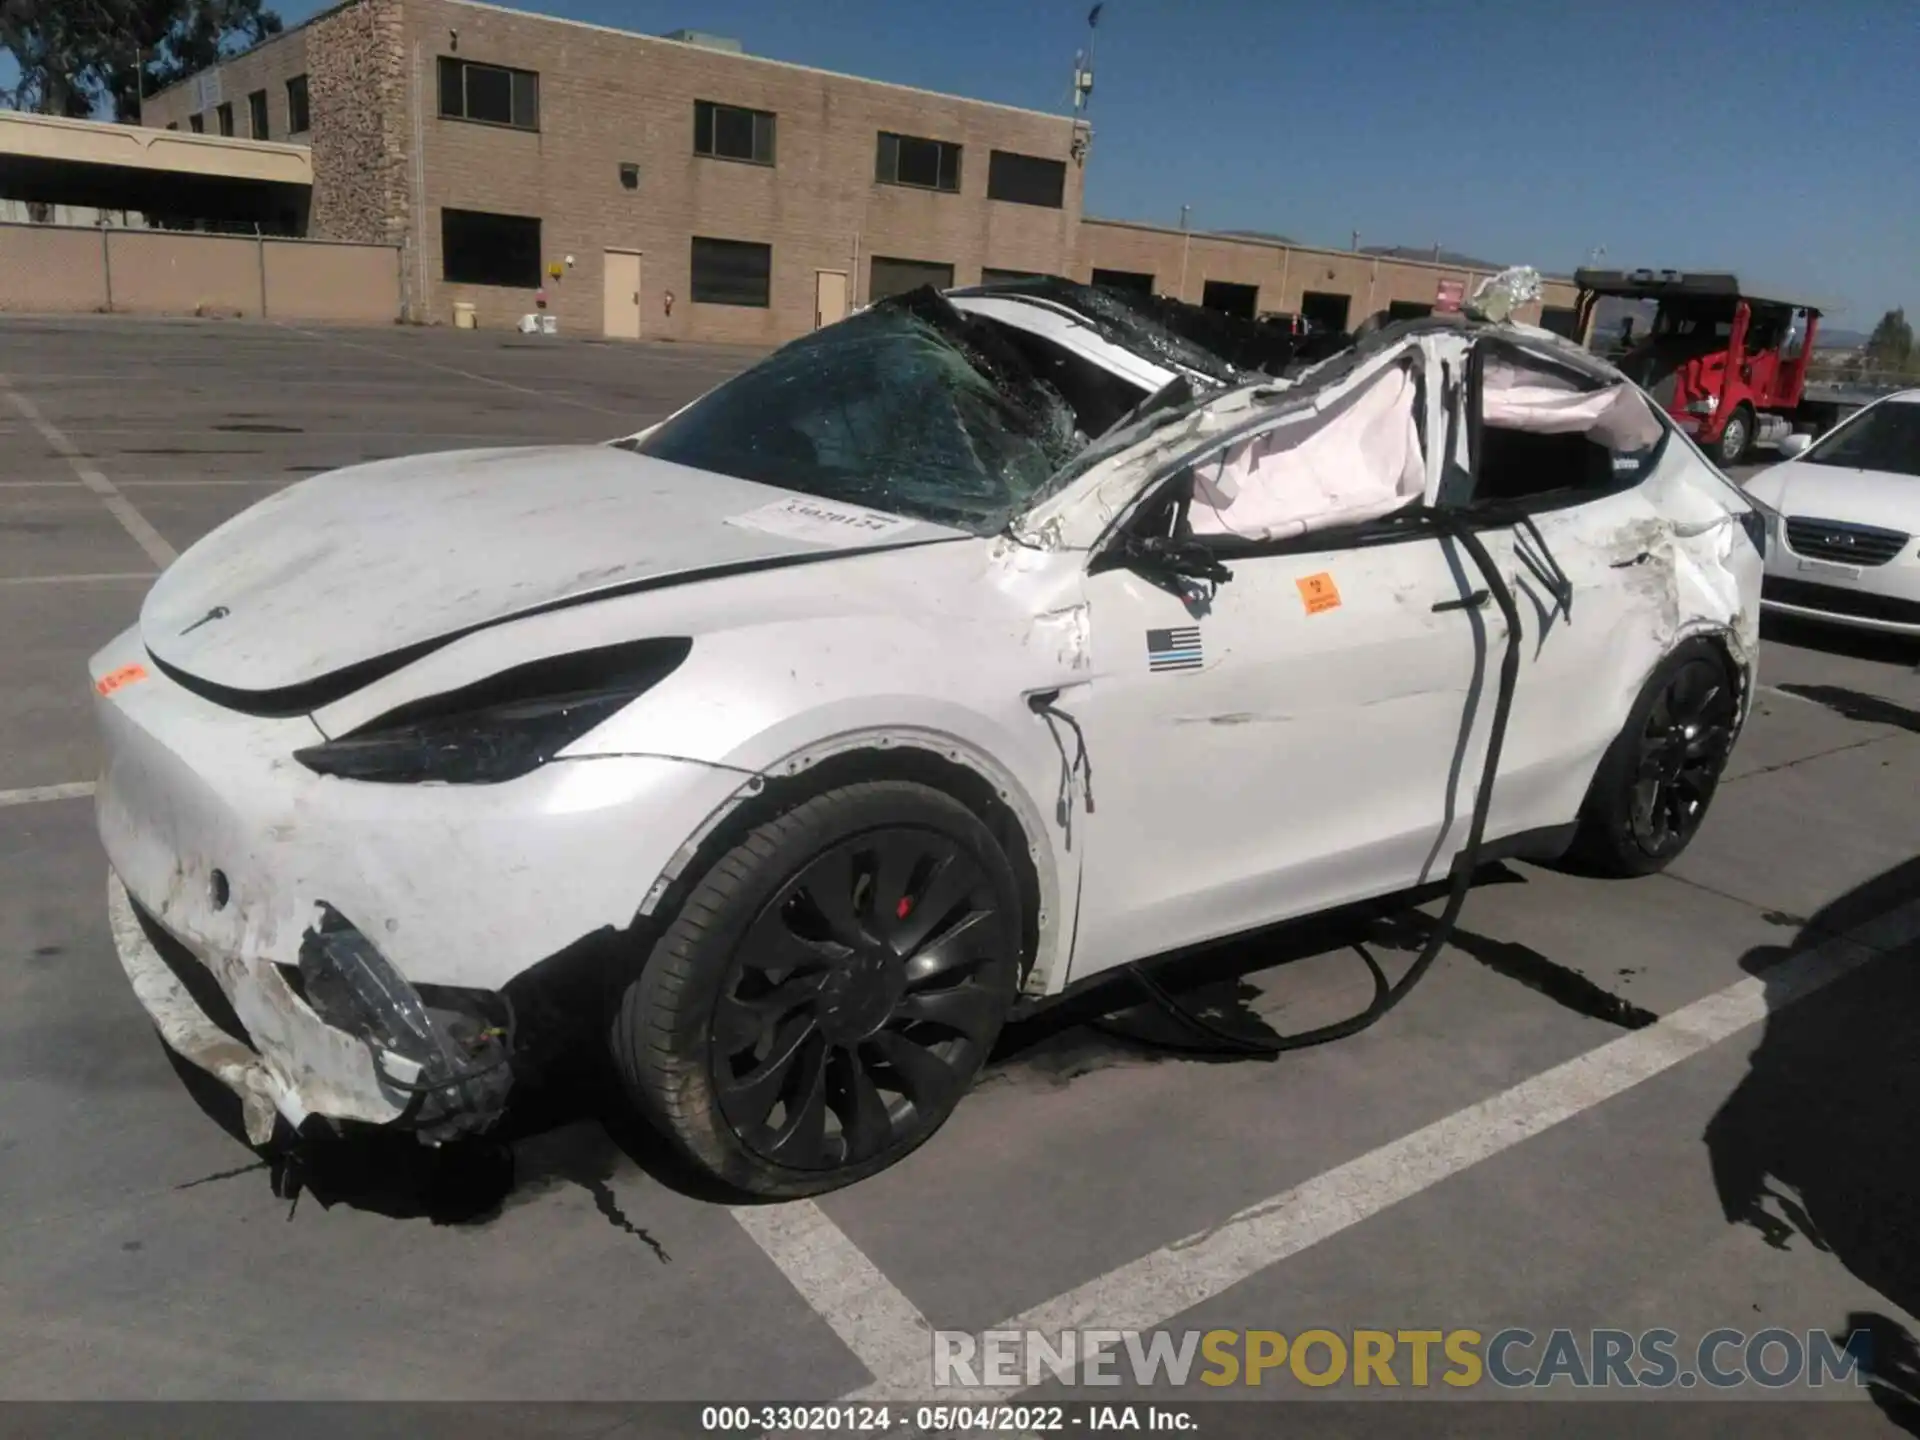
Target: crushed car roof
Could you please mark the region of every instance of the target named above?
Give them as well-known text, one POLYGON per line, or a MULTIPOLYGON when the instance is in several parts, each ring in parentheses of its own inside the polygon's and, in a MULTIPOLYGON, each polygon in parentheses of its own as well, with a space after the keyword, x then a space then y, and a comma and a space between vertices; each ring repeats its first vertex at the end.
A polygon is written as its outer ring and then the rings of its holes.
POLYGON ((1095 329, 1102 337, 1173 368, 1189 370, 1224 384, 1254 373, 1274 375, 1335 353, 1350 338, 1337 332, 1297 335, 1283 328, 1167 297, 1043 276, 961 288, 946 292, 958 296, 1002 296, 1023 299, 1070 311, 1095 329))

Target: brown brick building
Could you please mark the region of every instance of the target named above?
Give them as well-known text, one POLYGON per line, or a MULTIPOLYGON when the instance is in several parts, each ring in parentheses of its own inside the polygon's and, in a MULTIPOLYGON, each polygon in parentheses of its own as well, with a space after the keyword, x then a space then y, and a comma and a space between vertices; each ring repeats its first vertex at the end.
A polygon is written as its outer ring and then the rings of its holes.
MULTIPOLYGON (((508 325, 543 302, 567 334, 776 343, 881 296, 925 281, 963 285, 1001 274, 1050 273, 1130 283, 1231 309, 1312 313, 1353 322, 1382 308, 1433 303, 1438 285, 1464 271, 1081 217, 1091 132, 1075 119, 849 77, 743 54, 732 43, 688 34, 655 38, 459 0, 350 0, 292 31, 145 101, 144 124, 309 144, 314 175, 308 228, 315 237, 401 244, 408 312, 441 323, 469 304, 483 326, 508 325)), ((1547 304, 1571 306, 1571 288, 1554 286, 1547 304)))

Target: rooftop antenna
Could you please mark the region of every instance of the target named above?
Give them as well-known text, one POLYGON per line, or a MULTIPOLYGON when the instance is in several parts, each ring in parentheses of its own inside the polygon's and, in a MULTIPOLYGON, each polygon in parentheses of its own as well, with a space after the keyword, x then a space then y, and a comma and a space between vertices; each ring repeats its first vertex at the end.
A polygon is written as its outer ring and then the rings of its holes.
POLYGON ((1097 25, 1104 6, 1104 0, 1092 6, 1087 18, 1089 37, 1085 49, 1076 53, 1073 82, 1073 109, 1076 116, 1084 115, 1094 84, 1094 50, 1097 25))

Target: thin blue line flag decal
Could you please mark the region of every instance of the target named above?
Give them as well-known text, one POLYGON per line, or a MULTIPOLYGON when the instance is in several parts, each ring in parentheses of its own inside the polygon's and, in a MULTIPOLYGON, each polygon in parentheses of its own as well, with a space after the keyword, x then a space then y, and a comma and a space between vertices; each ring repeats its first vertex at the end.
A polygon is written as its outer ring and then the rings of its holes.
POLYGON ((1196 626, 1146 631, 1147 652, 1150 672, 1200 669, 1203 663, 1201 629, 1196 626))

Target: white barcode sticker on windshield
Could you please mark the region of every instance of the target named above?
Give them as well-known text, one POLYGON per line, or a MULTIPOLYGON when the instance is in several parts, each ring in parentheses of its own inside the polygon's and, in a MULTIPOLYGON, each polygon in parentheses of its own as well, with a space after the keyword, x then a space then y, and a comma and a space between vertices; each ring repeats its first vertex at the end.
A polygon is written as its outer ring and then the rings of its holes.
POLYGON ((856 543, 885 538, 912 527, 914 521, 857 506, 804 496, 796 496, 726 519, 727 524, 793 539, 825 545, 856 543))

